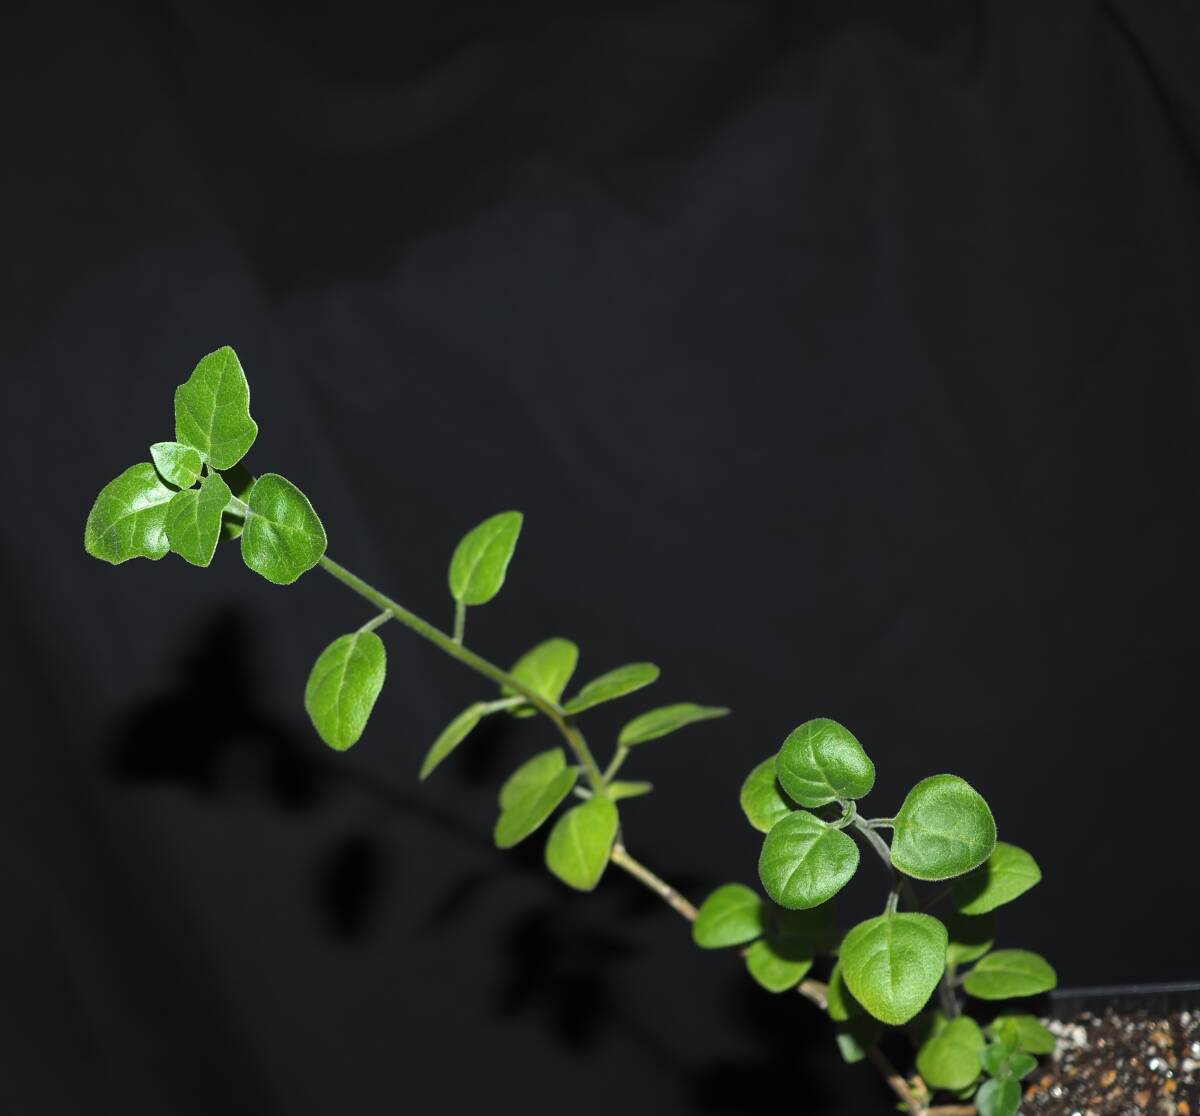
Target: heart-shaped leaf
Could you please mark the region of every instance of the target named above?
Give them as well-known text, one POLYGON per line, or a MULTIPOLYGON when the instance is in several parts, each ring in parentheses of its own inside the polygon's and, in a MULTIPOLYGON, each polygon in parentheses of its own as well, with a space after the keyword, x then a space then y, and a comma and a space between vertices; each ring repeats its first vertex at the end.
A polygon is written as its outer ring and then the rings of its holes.
POLYGON ((816 808, 841 799, 855 799, 865 796, 874 785, 875 769, 856 738, 843 726, 829 718, 817 718, 802 724, 789 734, 777 756, 776 771, 779 781, 790 797, 805 807, 816 808))
POLYGON ((749 973, 760 986, 773 993, 782 993, 795 987, 809 972, 813 963, 813 952, 811 942, 802 939, 776 940, 764 938, 754 942, 746 952, 745 961, 749 973))
POLYGON ((742 945, 763 935, 763 901, 756 892, 742 884, 733 883, 721 886, 708 896, 700 907, 692 928, 693 942, 702 948, 711 949, 742 945))
POLYGON ((633 719, 622 728, 618 737, 618 745, 629 747, 665 736, 691 724, 725 716, 730 710, 722 707, 708 707, 690 703, 679 703, 652 710, 633 719))
POLYGON ((569 886, 581 891, 591 891, 597 886, 608 863, 619 824, 618 809, 608 797, 594 796, 563 814, 555 824, 547 841, 544 861, 551 872, 569 886))
POLYGON ((1016 1116, 1020 1106, 1021 1096, 1021 1088, 1018 1081, 1011 1077, 996 1077, 983 1082, 974 1098, 974 1103, 979 1116, 1016 1116))
POLYGON ((794 812, 795 808, 791 801, 786 798, 776 776, 775 757, 771 757, 756 766, 746 778, 741 788, 739 800, 744 813, 752 826, 765 834, 781 819, 794 812))
POLYGON ((915 1017, 929 1000, 944 971, 948 936, 945 928, 936 918, 920 913, 893 913, 870 919, 857 925, 845 936, 840 953, 840 964, 846 984, 853 996, 877 1019, 891 1025, 901 1025, 915 1017))
POLYGON ((188 488, 176 493, 168 506, 165 527, 171 549, 193 565, 207 567, 211 562, 220 537, 223 513, 232 496, 228 486, 219 474, 211 473, 204 478, 199 489, 188 488))
POLYGON ((132 466, 106 485, 98 495, 86 521, 84 540, 85 551, 94 557, 116 565, 138 556, 158 560, 170 550, 165 526, 168 504, 177 493, 164 483, 153 465, 147 462, 132 466))
POLYGON ((1040 869, 1033 857, 1023 849, 1005 842, 997 841, 993 851, 986 861, 970 872, 954 880, 951 886, 955 903, 961 912, 968 915, 981 915, 1013 900, 1037 884, 1042 879, 1040 869))
POLYGON ((1056 972, 1043 957, 1030 951, 1014 949, 994 951, 983 957, 966 976, 963 986, 967 993, 979 999, 995 1000, 1036 995, 1054 988, 1057 982, 1056 972))
POLYGON ((990 914, 975 916, 952 914, 944 919, 949 936, 947 952, 947 966, 957 967, 974 961, 986 954, 994 944, 995 926, 994 916, 990 914))
MULTIPOLYGON (((551 638, 537 645, 521 656, 508 673, 551 703, 557 704, 576 667, 579 653, 576 644, 563 638, 551 638)), ((513 711, 516 716, 536 716, 536 710, 526 707, 519 707, 513 711)), ((504 696, 515 696, 515 691, 503 686, 501 691, 504 696)))
POLYGON ((158 471, 165 480, 181 489, 188 489, 196 483, 203 468, 203 459, 196 448, 178 442, 162 442, 151 445, 150 449, 153 462, 158 471))
POLYGON ((570 793, 576 783, 578 772, 565 766, 565 758, 561 749, 555 748, 533 757, 514 772, 500 789, 501 812, 494 831, 495 844, 501 848, 510 848, 526 838, 542 825, 554 810, 570 793))
POLYGON ((926 1084, 936 1089, 959 1090, 970 1086, 979 1075, 981 1069, 979 1055, 986 1045, 986 1040, 978 1024, 968 1016, 960 1016, 950 1020, 942 1030, 923 1045, 917 1055, 917 1068, 926 1084))
POLYGON ((1001 1036, 1014 1048, 1036 1055, 1044 1055, 1053 1053, 1056 1043, 1055 1035, 1034 1016, 1029 1014, 1000 1015, 988 1025, 988 1032, 997 1036, 1001 1036))
POLYGON ((246 501, 248 509, 241 539, 241 554, 246 565, 273 583, 281 585, 291 584, 320 561, 325 552, 327 540, 324 528, 307 497, 293 484, 278 474, 268 473, 257 478, 246 501))
POLYGON ((508 510, 488 518, 465 535, 457 546, 452 557, 448 576, 450 591, 455 600, 471 606, 484 604, 494 598, 503 585, 508 567, 515 550, 523 521, 522 513, 508 510))
POLYGON ((386 670, 386 652, 382 641, 374 632, 360 631, 338 637, 323 651, 312 668, 305 690, 305 707, 321 738, 333 749, 344 752, 361 737, 385 680, 386 670))
POLYGON ((575 696, 566 703, 563 711, 572 716, 595 706, 621 697, 638 690, 654 682, 660 676, 660 670, 654 663, 640 662, 620 666, 586 683, 575 696))
POLYGON ((767 893, 782 907, 794 910, 819 906, 841 890, 854 874, 859 862, 859 850, 854 841, 843 832, 804 811, 797 811, 780 820, 766 836, 760 855, 759 874, 767 893))
POLYGON ((249 411, 249 387, 242 367, 233 349, 225 346, 203 358, 185 383, 175 390, 176 440, 197 449, 214 469, 224 470, 232 467, 244 456, 255 440, 258 428, 249 411))
POLYGON ((424 780, 450 755, 478 724, 488 710, 488 703, 476 702, 464 710, 450 722, 431 746, 422 764, 419 774, 419 779, 424 780))
POLYGON ((909 793, 896 816, 891 851, 892 864, 903 873, 920 880, 937 881, 964 874, 982 863, 992 852, 996 842, 996 825, 986 802, 967 782, 956 776, 944 774, 923 779, 909 793))

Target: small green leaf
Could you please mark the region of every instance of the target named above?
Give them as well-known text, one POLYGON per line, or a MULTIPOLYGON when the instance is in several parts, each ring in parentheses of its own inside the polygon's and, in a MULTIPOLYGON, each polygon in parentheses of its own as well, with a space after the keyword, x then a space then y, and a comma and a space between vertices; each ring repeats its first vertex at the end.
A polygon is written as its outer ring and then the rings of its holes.
MULTIPOLYGON (((230 488, 232 495, 243 502, 247 500, 256 478, 241 463, 229 470, 223 471, 221 475, 230 488)), ((241 514, 231 509, 227 509, 223 516, 221 534, 222 540, 232 540, 238 538, 243 532, 244 520, 241 514)))
POLYGON ((1056 973, 1046 960, 1036 953, 1023 950, 1007 949, 993 952, 982 958, 966 976, 963 986, 967 993, 979 999, 995 1000, 1036 995, 1054 988, 1057 982, 1056 973))
MULTIPOLYGON (((557 704, 576 667, 579 653, 576 644, 563 638, 551 638, 537 645, 520 657, 509 673, 516 679, 550 702, 557 704)), ((516 716, 536 716, 536 710, 526 707, 519 707, 513 711, 516 716)), ((515 691, 502 686, 502 694, 507 697, 516 696, 515 691)))
POLYGON ((970 1086, 980 1074, 980 1053, 987 1044, 982 1031, 974 1020, 966 1016, 960 1016, 949 1021, 943 1029, 923 1045, 917 1055, 917 1069, 926 1083, 934 1089, 960 1090, 970 1086))
POLYGON ((856 738, 840 724, 827 718, 817 718, 804 723, 790 733, 777 755, 776 771, 779 781, 790 797, 805 807, 816 808, 841 799, 854 799, 866 796, 875 782, 875 768, 856 738))
POLYGON ((998 1016, 988 1026, 988 1032, 998 1036, 1004 1034, 1011 1042, 1014 1047, 1022 1051, 1037 1055, 1053 1054, 1056 1044, 1055 1036, 1035 1016, 1028 1014, 998 1016))
POLYGON ((876 1019, 892 1025, 900 1025, 912 1019, 926 1004, 943 974, 948 936, 945 928, 936 918, 920 913, 899 913, 880 916, 858 924, 845 936, 840 953, 840 964, 846 984, 852 994, 876 1019))
POLYGON ((947 966, 957 967, 977 960, 988 952, 994 943, 995 920, 992 914, 973 916, 952 914, 943 919, 948 931, 947 966))
POLYGON ((1037 1067, 1038 1059, 1027 1053, 1019 1052, 1010 1056, 1009 1063, 1009 1072, 1018 1079, 1024 1078, 1037 1067))
POLYGON ((967 782, 956 776, 943 774, 924 779, 910 791, 896 817, 891 852, 893 865, 903 873, 920 880, 937 881, 964 874, 979 865, 991 854, 996 842, 996 825, 986 802, 967 782))
POLYGON ((662 737, 693 723, 726 716, 730 710, 722 707, 707 707, 692 703, 679 703, 652 710, 633 719, 622 728, 618 737, 618 745, 629 747, 662 737))
POLYGON ((319 735, 334 750, 345 751, 360 739, 384 683, 386 672, 386 651, 380 638, 373 632, 360 631, 338 637, 322 652, 313 667, 306 686, 304 699, 305 707, 319 735))
POLYGON ((545 862, 551 872, 569 886, 581 891, 591 891, 597 886, 607 865, 619 825, 618 809, 608 797, 595 796, 568 811, 558 819, 548 838, 545 851, 545 862))
POLYGON ((759 872, 763 885, 772 899, 782 907, 793 910, 819 906, 841 890, 854 874, 859 862, 859 847, 846 834, 809 813, 799 811, 782 818, 768 833, 761 850, 759 872))
POLYGON ((245 564, 271 582, 280 585, 291 584, 320 561, 325 552, 327 540, 324 528, 307 497, 293 484, 278 474, 268 473, 257 478, 247 498, 248 511, 241 540, 241 552, 245 564))
POLYGON ((647 795, 653 791, 653 784, 642 781, 616 781, 608 784, 608 795, 614 802, 619 800, 647 795))
POLYGON ((215 470, 229 469, 244 456, 256 439, 258 427, 249 412, 249 387, 242 367, 233 349, 225 346, 202 358, 187 381, 175 390, 176 440, 198 450, 215 470))
POLYGON ((586 683, 575 696, 565 704, 564 711, 571 716, 595 706, 621 697, 636 691, 654 682, 660 676, 660 670, 654 663, 640 662, 620 666, 586 683))
POLYGON ((1021 1090, 1019 1083, 1011 1077, 990 1078, 979 1089, 975 1096, 974 1101, 979 1116, 1015 1116, 1020 1106, 1021 1090))
POLYGON ((843 1022, 865 1011, 846 986, 840 961, 834 965, 827 988, 827 1011, 831 1019, 836 1022, 843 1022))
POLYGON ((994 850, 985 862, 967 874, 956 879, 951 886, 955 903, 962 913, 979 916, 1013 900, 1037 884, 1042 878, 1040 868, 1030 854, 1017 846, 997 840, 994 850))
POLYGON ((523 522, 522 513, 508 510, 488 518, 465 535, 457 546, 452 557, 448 576, 450 591, 455 600, 472 606, 485 604, 496 596, 503 585, 508 567, 515 550, 523 522))
POLYGON ((419 779, 423 781, 448 757, 479 723, 488 710, 488 703, 476 702, 464 710, 449 723, 430 748, 420 768, 419 779))
POLYGON ((694 944, 707 949, 722 948, 745 944, 761 936, 764 929, 762 900, 756 892, 742 884, 733 883, 721 886, 708 896, 701 906, 692 928, 694 944))
POLYGON ((829 981, 827 995, 827 1011, 836 1026, 838 1048, 844 1061, 851 1064, 863 1060, 867 1049, 877 1041, 883 1030, 883 1025, 868 1014, 846 987, 839 962, 834 967, 829 981))
POLYGON ((577 769, 566 767, 563 750, 556 748, 535 756, 517 769, 501 788, 500 795, 501 812, 495 827, 494 839, 499 848, 512 848, 538 829, 572 790, 578 777, 577 769))
POLYGON ((997 1042, 987 1046, 979 1052, 979 1062, 982 1068, 989 1076, 997 1077, 1006 1075, 1010 1057, 1016 1051, 1013 1047, 997 1042))
POLYGON ((766 833, 781 819, 794 811, 795 807, 786 799, 776 776, 775 757, 771 757, 756 766, 746 778, 741 788, 739 799, 742 808, 751 825, 761 832, 766 833))
POLYGON ((222 515, 231 498, 231 490, 219 474, 211 473, 203 479, 199 489, 187 488, 176 493, 168 506, 165 527, 171 549, 193 565, 206 567, 211 563, 220 536, 222 515))
POLYGON ((191 488, 197 481, 203 468, 203 459, 197 449, 179 442, 160 442, 151 445, 150 450, 155 467, 165 480, 181 489, 191 488))
POLYGON ((84 540, 85 551, 94 557, 116 565, 137 556, 158 560, 170 550, 165 525, 168 505, 176 491, 164 484, 154 466, 147 462, 132 466, 106 485, 98 495, 87 519, 84 540))
POLYGON ((813 965, 813 954, 810 942, 801 939, 782 941, 760 939, 752 944, 746 952, 745 961, 749 973, 760 986, 773 993, 781 993, 794 988, 807 974, 813 965))

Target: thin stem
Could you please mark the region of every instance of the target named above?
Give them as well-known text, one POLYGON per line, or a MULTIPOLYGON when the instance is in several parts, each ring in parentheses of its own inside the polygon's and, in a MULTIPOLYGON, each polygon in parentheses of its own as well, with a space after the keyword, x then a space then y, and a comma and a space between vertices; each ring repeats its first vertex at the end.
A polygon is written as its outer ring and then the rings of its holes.
POLYGON ((611 782, 625 761, 629 754, 630 749, 626 746, 619 744, 608 766, 603 773, 603 779, 606 784, 611 782))
POLYGON ((899 881, 895 881, 888 896, 885 908, 885 914, 892 914, 896 912, 900 895, 900 890, 899 881))
POLYGON ((889 818, 885 817, 883 818, 866 819, 866 823, 871 829, 894 828, 895 817, 889 818))
POLYGON ((954 990, 955 974, 953 966, 947 966, 938 985, 939 995, 942 1010, 948 1019, 953 1019, 961 1014, 961 1008, 954 990))
POLYGON ((612 849, 610 860, 656 894, 674 910, 690 922, 694 922, 699 914, 697 908, 669 884, 639 862, 630 855, 622 843, 615 843, 612 849))
POLYGON ((841 806, 843 811, 842 816, 836 821, 829 823, 838 829, 843 829, 852 824, 857 815, 856 803, 852 800, 844 801, 839 800, 841 806))
POLYGON ((383 624, 392 619, 392 615, 390 611, 385 610, 375 617, 361 626, 357 631, 360 633, 370 632, 375 630, 383 624))
POLYGON ((862 834, 872 846, 890 872, 893 870, 890 852, 888 845, 870 825, 866 820, 859 817, 854 817, 850 824, 862 834))
POLYGON ((459 598, 456 602, 454 621, 453 641, 457 644, 462 645, 464 640, 465 633, 466 611, 466 603, 459 598))
POLYGON ((895 1093, 906 1106, 911 1116, 925 1116, 926 1110, 919 1101, 907 1082, 877 1046, 872 1045, 865 1049, 865 1053, 895 1093))

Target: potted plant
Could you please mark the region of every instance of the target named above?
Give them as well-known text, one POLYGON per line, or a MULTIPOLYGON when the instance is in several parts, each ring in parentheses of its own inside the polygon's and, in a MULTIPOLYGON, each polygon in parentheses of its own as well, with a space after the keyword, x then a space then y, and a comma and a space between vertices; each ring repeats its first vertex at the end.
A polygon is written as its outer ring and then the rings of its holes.
MULTIPOLYGON (((237 540, 246 566, 276 585, 287 585, 318 566, 375 608, 375 616, 332 641, 316 660, 306 684, 304 703, 317 733, 331 748, 343 752, 361 739, 386 676, 386 651, 378 629, 398 622, 481 676, 488 690, 452 719, 427 753, 418 773, 426 780, 487 717, 546 717, 561 736, 561 744, 528 758, 500 787, 494 844, 508 850, 546 827, 545 865, 557 879, 580 892, 595 889, 611 865, 649 889, 689 923, 700 948, 737 952, 750 977, 770 993, 794 992, 828 1017, 841 1057, 874 1065, 904 1108, 914 1114, 1012 1116, 1022 1104, 1077 1103, 1051 1073, 1036 1077, 1039 1060, 1061 1046, 1082 1050, 1077 1023, 1046 1025, 1026 1006, 1004 1007, 1054 990, 1057 974, 1044 957, 1023 948, 996 948, 995 911, 1037 885, 1042 875, 1032 854, 997 837, 996 823, 984 798, 963 777, 939 773, 919 781, 890 816, 866 817, 861 808, 875 781, 874 763, 851 731, 828 717, 805 720, 751 770, 739 791, 747 822, 764 834, 755 888, 738 881, 718 887, 697 907, 629 851, 619 803, 653 790, 626 770, 642 747, 692 724, 728 714, 724 707, 682 702, 659 706, 629 719, 602 765, 582 731, 588 709, 633 695, 656 681, 659 667, 645 661, 621 665, 571 690, 579 649, 565 638, 547 638, 504 670, 466 644, 467 609, 487 604, 502 587, 523 526, 520 512, 499 512, 468 532, 452 553, 448 577, 455 619, 448 633, 416 615, 329 557, 325 527, 301 489, 277 473, 252 476, 241 463, 257 437, 245 374, 235 352, 226 346, 203 358, 175 394, 175 438, 151 445, 150 460, 132 466, 102 489, 86 521, 84 544, 90 555, 114 563, 175 553, 194 566, 208 566, 221 539, 237 540), (863 851, 883 864, 890 880, 879 914, 843 931, 836 928, 834 900, 858 872, 863 851), (911 1073, 900 1073, 882 1048, 891 1033, 912 1040, 911 1073)), ((1189 1112, 1187 1055, 1167 1046, 1160 1027, 1153 1035, 1174 1086, 1163 1094, 1181 1116, 1189 1112)), ((1142 1102, 1142 1093, 1129 1076, 1105 1070, 1087 1085, 1142 1102)), ((1174 1038, 1195 1041, 1186 1023, 1174 1038)))

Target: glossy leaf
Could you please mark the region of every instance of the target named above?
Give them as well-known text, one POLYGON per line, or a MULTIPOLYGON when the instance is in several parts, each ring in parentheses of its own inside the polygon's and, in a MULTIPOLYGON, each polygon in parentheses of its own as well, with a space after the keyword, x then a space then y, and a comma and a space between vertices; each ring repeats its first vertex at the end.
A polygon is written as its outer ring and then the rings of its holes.
POLYGON ((94 557, 116 565, 138 556, 158 560, 170 550, 165 525, 168 505, 176 491, 164 484, 154 466, 147 462, 132 466, 106 485, 98 495, 86 521, 84 540, 85 551, 94 557))
POLYGON ((859 848, 849 836, 807 812, 799 811, 780 820, 765 837, 759 861, 759 874, 767 893, 782 907, 793 910, 815 907, 825 902, 842 889, 856 871, 859 861, 859 848))
POLYGON ((993 952, 982 958, 966 976, 963 985, 967 993, 979 999, 996 1000, 1035 995, 1055 988, 1057 981, 1056 973, 1046 960, 1037 954, 1026 950, 1007 949, 993 952))
POLYGON ((169 483, 181 489, 188 489, 196 483, 203 468, 203 459, 196 448, 178 442, 161 442, 151 445, 150 449, 153 462, 160 475, 169 483))
POLYGON ((705 899, 692 926, 693 942, 702 948, 711 949, 741 945, 760 937, 764 930, 764 913, 762 899, 756 892, 742 884, 732 883, 719 887, 705 899))
POLYGON ((232 495, 228 486, 219 474, 211 473, 204 478, 199 489, 188 488, 176 493, 168 506, 165 527, 171 549, 193 565, 207 567, 211 562, 219 540, 223 513, 232 495))
POLYGON ((614 781, 608 785, 608 795, 614 802, 624 799, 645 796, 653 791, 653 783, 641 781, 614 781))
POLYGON ((947 941, 947 930, 936 918, 920 913, 898 913, 877 917, 858 924, 845 936, 840 953, 840 964, 846 984, 852 994, 876 1019, 892 1025, 900 1025, 915 1017, 928 1001, 944 972, 947 941))
POLYGON ((593 890, 599 882, 608 863, 619 824, 618 809, 608 797, 595 796, 568 811, 559 818, 552 830, 546 844, 545 862, 551 872, 570 887, 583 891, 593 890))
POLYGON ((744 813, 752 826, 765 834, 780 820, 796 810, 794 804, 786 798, 776 776, 775 757, 770 757, 759 764, 751 771, 742 785, 739 800, 744 813))
POLYGON ((660 676, 660 670, 654 663, 640 662, 620 666, 586 683, 575 696, 564 705, 564 712, 573 715, 595 706, 630 694, 654 682, 660 676))
POLYGON ((908 793, 896 817, 891 850, 893 866, 916 879, 936 881, 962 875, 982 863, 992 852, 996 842, 996 825, 986 802, 967 782, 953 775, 937 775, 922 780, 908 793))
POLYGON ((982 865, 955 880, 951 886, 955 904, 963 914, 981 915, 1013 900, 1037 884, 1042 879, 1040 869, 1033 857, 1022 848, 999 840, 992 853, 982 865))
POLYGON ((522 513, 508 510, 488 518, 473 529, 459 542, 452 556, 448 578, 450 590, 454 599, 471 606, 485 604, 496 596, 503 585, 508 567, 515 550, 523 522, 522 513))
POLYGON ((244 456, 255 440, 258 428, 249 411, 249 387, 241 365, 233 349, 225 346, 206 356, 200 361, 187 381, 175 390, 176 441, 196 448, 214 469, 230 469, 244 456))
POLYGON ((953 913, 944 919, 949 936, 947 951, 947 965, 957 967, 974 961, 986 954, 994 945, 995 920, 993 915, 968 916, 953 913))
POLYGON ((927 1085, 935 1089, 960 1090, 972 1084, 980 1074, 980 1053, 986 1045, 986 1040, 978 1024, 968 1016, 960 1016, 947 1022, 944 1028, 922 1046, 917 1055, 917 1069, 927 1085))
POLYGON ((841 799, 855 799, 865 796, 874 785, 875 769, 856 738, 843 726, 829 718, 818 718, 804 723, 792 731, 786 739, 777 756, 776 771, 780 784, 790 797, 805 807, 816 808, 841 799))
POLYGON ((1021 1090, 1019 1083, 1011 1077, 1000 1077, 987 1080, 980 1087, 974 1098, 974 1102, 979 1116, 1016 1116, 1020 1106, 1021 1090))
POLYGON ((562 748, 553 748, 534 756, 519 767, 503 784, 499 793, 500 814, 494 830, 494 842, 501 848, 513 847, 540 827, 574 787, 578 776, 576 769, 567 767, 562 748))
MULTIPOLYGON (((512 676, 549 701, 557 704, 576 667, 578 659, 578 647, 571 641, 561 638, 552 638, 538 644, 521 656, 509 672, 512 676)), ((537 710, 526 707, 519 707, 513 711, 517 716, 534 716, 537 710)), ((515 696, 515 692, 504 686, 501 691, 504 696, 515 696)))
POLYGON ((1016 1049, 1036 1055, 1044 1055, 1053 1053, 1056 1043, 1055 1035, 1034 1016, 1029 1014, 999 1016, 988 1025, 988 1032, 998 1036, 1003 1035, 1016 1049))
POLYGON ((423 781, 460 745, 479 723, 488 710, 488 703, 476 702, 461 712, 446 726, 430 748, 420 768, 419 779, 423 781))
POLYGON ((623 746, 630 747, 662 737, 691 724, 728 715, 729 709, 721 707, 710 707, 689 703, 680 703, 651 710, 633 719, 622 728, 618 737, 618 743, 623 746))
POLYGON ((291 584, 320 561, 325 552, 327 541, 325 531, 310 502, 296 486, 278 474, 268 473, 258 478, 251 489, 247 501, 248 511, 241 539, 241 552, 245 564, 271 582, 281 585, 291 584))
MULTIPOLYGON (((233 496, 239 500, 246 501, 256 479, 243 464, 238 464, 229 470, 223 471, 221 475, 229 487, 233 496)), ((227 508, 222 521, 221 538, 226 541, 238 538, 243 532, 244 520, 241 514, 227 508)))
POLYGON ((760 986, 773 993, 781 993, 792 989, 807 975, 813 964, 813 955, 811 944, 801 939, 778 941, 764 938, 754 942, 746 952, 745 961, 749 973, 760 986))
POLYGON ((309 676, 304 695, 305 707, 321 738, 334 750, 345 751, 360 739, 384 683, 386 672, 386 652, 381 639, 373 632, 360 631, 342 636, 332 642, 319 656, 309 676))

